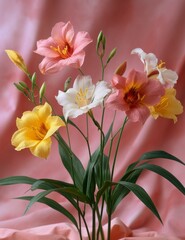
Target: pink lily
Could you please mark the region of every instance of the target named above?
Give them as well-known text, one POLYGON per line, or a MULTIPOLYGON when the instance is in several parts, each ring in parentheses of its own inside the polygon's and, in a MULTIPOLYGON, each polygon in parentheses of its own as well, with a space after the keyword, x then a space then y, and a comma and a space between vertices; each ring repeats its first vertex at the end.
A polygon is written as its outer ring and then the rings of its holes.
POLYGON ((43 40, 39 40, 37 43, 37 48, 35 52, 36 53, 41 55, 45 57, 39 65, 40 72, 44 74, 47 73, 54 73, 59 71, 63 69, 63 67, 68 66, 76 68, 80 68, 84 62, 85 54, 84 49, 92 40, 87 32, 78 32, 75 36, 73 27, 70 22, 64 23, 59 21, 53 28, 51 32, 51 37, 43 40))
POLYGON ((161 98, 165 92, 164 88, 160 82, 152 79, 148 79, 145 74, 132 70, 129 74, 127 78, 118 75, 114 75, 112 80, 113 92, 108 98, 106 102, 108 106, 110 106, 115 109, 124 111, 130 120, 134 122, 141 121, 143 124, 147 118, 150 114, 149 106, 152 106, 159 102, 161 98))

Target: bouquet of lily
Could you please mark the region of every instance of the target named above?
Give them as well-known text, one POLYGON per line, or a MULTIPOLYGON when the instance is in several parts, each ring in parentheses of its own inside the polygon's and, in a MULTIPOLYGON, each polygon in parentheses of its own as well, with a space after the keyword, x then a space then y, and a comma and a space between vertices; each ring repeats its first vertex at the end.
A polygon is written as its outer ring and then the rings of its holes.
POLYGON ((159 62, 156 56, 152 53, 146 53, 140 48, 133 49, 131 53, 138 55, 144 66, 144 71, 140 72, 133 69, 126 75, 126 61, 120 64, 107 82, 104 78, 104 73, 109 63, 116 54, 116 48, 112 50, 110 54, 106 54, 106 38, 102 31, 98 34, 96 45, 96 53, 101 65, 102 73, 98 81, 94 82, 90 76, 84 74, 81 68, 85 58, 84 48, 93 41, 87 32, 79 32, 75 34, 71 23, 58 22, 52 29, 51 36, 47 39, 38 41, 35 53, 45 56, 39 66, 41 73, 50 74, 60 71, 67 65, 80 71, 71 88, 72 79, 68 78, 65 82, 63 90, 59 90, 56 101, 62 108, 63 114, 60 116, 55 113, 55 109, 49 102, 46 95, 46 86, 45 82, 39 87, 37 83, 36 73, 30 73, 21 55, 14 50, 5 50, 11 61, 24 72, 30 81, 30 85, 22 81, 15 84, 16 88, 28 98, 34 105, 33 110, 24 112, 21 118, 16 119, 17 130, 13 135, 11 141, 17 151, 28 148, 33 155, 40 158, 47 158, 52 144, 51 136, 57 141, 62 165, 67 170, 71 177, 70 183, 64 181, 51 179, 36 179, 25 176, 14 176, 0 179, 0 185, 23 184, 30 184, 32 192, 39 189, 35 195, 18 197, 29 202, 26 211, 36 202, 40 202, 49 206, 67 217, 75 226, 79 234, 79 239, 83 240, 82 227, 86 229, 87 239, 92 240, 102 239, 111 240, 111 221, 112 215, 122 200, 131 192, 143 202, 162 223, 161 218, 152 200, 148 194, 137 182, 143 171, 148 170, 160 175, 168 180, 185 195, 185 189, 181 182, 170 172, 153 162, 159 158, 176 162, 185 165, 182 161, 170 154, 160 150, 144 153, 139 159, 128 166, 122 174, 121 178, 117 182, 114 176, 120 144, 124 129, 128 121, 144 123, 149 116, 156 118, 161 117, 177 121, 177 116, 184 111, 180 101, 176 99, 176 91, 174 86, 178 78, 177 72, 167 69, 164 62, 159 62), (76 129, 84 140, 84 145, 88 151, 88 163, 85 167, 72 149, 70 138, 69 126, 76 129), (77 212, 77 218, 58 202, 48 196, 53 191, 65 197, 77 212), (97 130, 99 145, 96 150, 92 151, 89 128, 89 120, 97 130), (87 131, 83 132, 73 119, 83 114, 85 117, 85 123, 87 131), (115 113, 109 127, 105 132, 106 111, 109 107, 115 113), (116 111, 123 111, 122 125, 115 131, 116 111), (102 217, 106 210, 108 227, 106 233, 102 226, 102 217), (91 210, 92 224, 87 223, 86 214, 86 209, 91 210), (60 131, 61 127, 66 128, 68 139, 64 139, 60 131), (97 117, 93 109, 99 106, 101 109, 97 117))

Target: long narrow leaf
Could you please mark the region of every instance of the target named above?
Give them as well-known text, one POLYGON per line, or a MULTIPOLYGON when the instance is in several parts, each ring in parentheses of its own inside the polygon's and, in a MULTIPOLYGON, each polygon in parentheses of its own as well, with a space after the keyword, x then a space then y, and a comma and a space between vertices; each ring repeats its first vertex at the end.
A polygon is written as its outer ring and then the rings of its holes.
MULTIPOLYGON (((43 198, 38 199, 38 202, 42 203, 61 213, 67 217, 77 228, 78 226, 78 225, 75 218, 74 218, 72 214, 63 207, 58 203, 52 199, 45 197, 41 197, 43 198)), ((17 199, 26 200, 31 201, 33 198, 33 196, 25 196, 16 198, 17 199)))
POLYGON ((34 184, 35 181, 37 181, 37 179, 32 178, 25 176, 13 176, 9 177, 0 179, 0 184, 1 186, 6 185, 21 184, 30 184, 30 185, 34 184))
MULTIPOLYGON (((115 210, 117 206, 118 206, 122 199, 128 195, 130 191, 129 189, 124 187, 125 186, 118 184, 120 185, 116 185, 115 189, 113 190, 112 197, 111 201, 112 200, 111 208, 110 210, 112 214, 115 210)), ((134 170, 127 176, 124 175, 120 180, 121 181, 125 181, 133 183, 137 183, 136 182, 141 174, 142 172, 142 170, 137 170, 139 169, 135 170, 134 170)))
MULTIPOLYGON (((96 164, 98 160, 100 160, 99 158, 101 153, 99 152, 101 151, 100 146, 99 146, 92 155, 91 157, 91 161, 89 161, 85 174, 84 180, 83 183, 83 189, 84 193, 85 193, 89 192, 89 188, 90 190, 91 188, 92 177, 94 173, 94 169, 96 164)), ((113 120, 104 139, 103 141, 105 146, 109 138, 112 131, 114 120, 113 120)), ((103 148, 105 147, 103 146, 102 146, 103 148)))
POLYGON ((83 182, 85 171, 81 162, 77 157, 71 150, 60 135, 58 135, 59 147, 59 151, 61 158, 62 161, 66 169, 69 173, 72 178, 75 185, 82 191, 83 187, 83 182))
POLYGON ((121 181, 117 183, 120 184, 127 188, 129 190, 133 192, 144 204, 144 205, 148 207, 152 212, 160 221, 162 224, 162 220, 152 200, 148 194, 143 188, 136 184, 124 181, 121 181))
POLYGON ((137 167, 137 169, 146 169, 154 172, 158 174, 166 179, 171 183, 185 195, 185 188, 181 183, 175 176, 165 169, 159 166, 151 164, 146 164, 148 163, 144 164, 143 164, 137 167))
POLYGON ((185 165, 185 163, 173 155, 172 155, 167 152, 159 150, 155 151, 152 151, 144 153, 139 159, 138 161, 146 160, 151 159, 161 158, 175 161, 184 165, 185 165))

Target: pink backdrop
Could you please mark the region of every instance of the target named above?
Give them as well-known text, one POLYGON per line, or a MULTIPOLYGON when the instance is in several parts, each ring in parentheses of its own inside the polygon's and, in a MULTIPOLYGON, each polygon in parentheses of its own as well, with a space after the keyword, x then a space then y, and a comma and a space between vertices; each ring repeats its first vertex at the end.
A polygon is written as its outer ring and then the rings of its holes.
MULTIPOLYGON (((181 100, 182 105, 185 101, 185 62, 185 0, 179 0, 96 0, 54 0, 0 0, 0 9, 0 111, 1 116, 0 139, 0 147, 1 151, 0 158, 0 178, 12 175, 25 175, 38 178, 57 178, 65 181, 70 179, 60 163, 56 141, 52 147, 52 151, 48 160, 41 160, 33 157, 28 151, 16 152, 10 144, 10 137, 16 129, 15 122, 16 117, 21 116, 22 112, 33 108, 13 86, 13 82, 25 80, 25 76, 10 62, 5 53, 4 49, 15 49, 23 56, 29 68, 30 72, 37 71, 39 85, 45 80, 48 90, 48 98, 55 104, 55 96, 59 89, 63 89, 63 82, 70 74, 73 78, 79 73, 74 69, 66 68, 61 72, 54 75, 48 75, 44 76, 39 73, 38 66, 42 58, 33 52, 36 48, 36 41, 50 36, 51 29, 55 23, 62 21, 66 22, 70 20, 76 31, 87 31, 95 41, 87 47, 85 62, 82 67, 84 72, 91 75, 95 80, 99 79, 100 70, 95 51, 95 44, 97 35, 102 29, 107 38, 107 45, 108 51, 117 46, 118 51, 116 56, 105 73, 105 79, 109 81, 115 69, 123 60, 128 59, 128 71, 133 67, 139 70, 143 70, 143 66, 136 56, 130 56, 130 52, 133 48, 140 47, 146 52, 152 52, 167 63, 168 68, 175 70, 180 76, 176 86, 177 92, 177 98, 181 100)), ((146 172, 139 181, 152 197, 157 206, 165 225, 162 225, 136 197, 131 194, 125 199, 112 217, 121 219, 133 232, 133 238, 140 239, 152 239, 161 239, 165 235, 167 240, 173 238, 185 239, 185 198, 170 184, 155 174, 146 172)), ((25 194, 29 186, 16 185, 14 186, 0 187, 0 239, 46 239, 50 240, 59 239, 77 239, 75 231, 70 226, 66 224, 67 220, 57 212, 39 203, 34 205, 27 214, 22 216, 28 202, 12 199, 25 194)), ((185 161, 185 114, 182 114, 175 125, 171 120, 161 119, 154 121, 150 117, 144 125, 129 123, 125 131, 116 172, 116 177, 120 176, 128 164, 135 160, 145 151, 160 149, 165 150, 185 161)), ((172 162, 165 166, 185 185, 184 167, 172 162)), ((79 148, 77 137, 71 142, 77 154, 86 165, 84 147, 79 148)), ((70 209, 66 201, 57 195, 53 195, 55 199, 70 209)), ((92 131, 92 146, 96 148, 96 134, 92 131)), ((122 119, 118 117, 118 126, 122 119)), ((59 115, 61 109, 57 106, 59 115)), ((114 235, 113 240, 119 239, 114 235)), ((78 123, 82 125, 80 117, 78 123)))

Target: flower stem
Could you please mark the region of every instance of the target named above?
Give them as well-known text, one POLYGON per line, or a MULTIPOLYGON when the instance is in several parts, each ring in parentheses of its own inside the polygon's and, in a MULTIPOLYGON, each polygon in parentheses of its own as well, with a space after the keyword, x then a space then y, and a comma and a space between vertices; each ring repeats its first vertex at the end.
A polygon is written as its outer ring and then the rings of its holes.
POLYGON ((126 116, 124 120, 124 121, 120 130, 120 134, 118 140, 115 153, 114 158, 112 169, 111 178, 111 182, 113 179, 114 171, 115 167, 116 159, 117 161, 117 156, 118 152, 121 139, 122 135, 125 125, 127 122, 128 118, 126 116))

